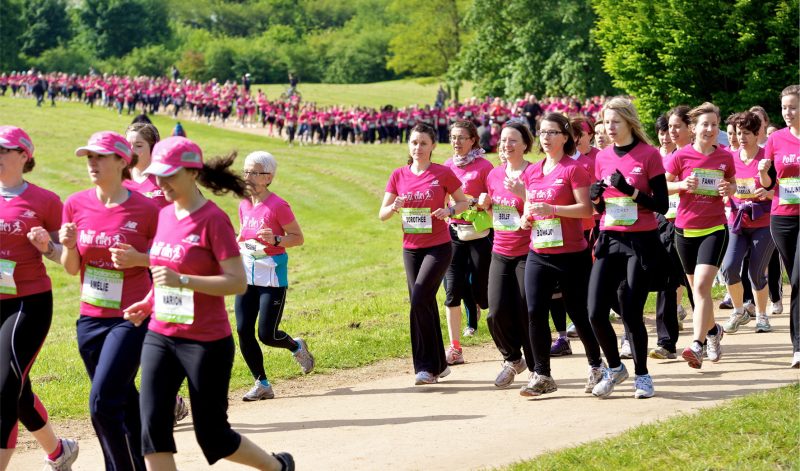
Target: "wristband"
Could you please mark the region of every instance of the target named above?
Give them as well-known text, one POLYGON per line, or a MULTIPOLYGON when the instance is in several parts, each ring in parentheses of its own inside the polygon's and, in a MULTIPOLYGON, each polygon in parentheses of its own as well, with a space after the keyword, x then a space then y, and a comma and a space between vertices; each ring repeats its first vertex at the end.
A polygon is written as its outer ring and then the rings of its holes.
POLYGON ((455 212, 454 206, 452 206, 448 208, 448 212, 450 217, 454 216, 455 212))

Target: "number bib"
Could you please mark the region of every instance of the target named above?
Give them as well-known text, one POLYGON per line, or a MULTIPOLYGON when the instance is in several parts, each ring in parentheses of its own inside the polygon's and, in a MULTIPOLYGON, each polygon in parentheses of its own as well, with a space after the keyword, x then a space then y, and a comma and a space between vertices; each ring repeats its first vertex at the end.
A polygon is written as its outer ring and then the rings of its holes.
POLYGON ((402 225, 404 233, 414 234, 417 233, 432 233, 432 218, 430 208, 400 208, 400 213, 402 220, 402 225))
POLYGON ((563 246, 563 236, 560 218, 552 218, 554 219, 534 220, 532 226, 532 235, 534 248, 550 248, 563 246))
POLYGON ((120 309, 124 276, 122 271, 109 270, 88 266, 85 269, 80 301, 99 307, 115 309, 120 309))
POLYGON ((800 177, 790 177, 786 178, 782 178, 779 183, 779 205, 787 205, 800 204, 800 177))
POLYGON ((724 173, 722 170, 704 169, 693 169, 692 175, 698 178, 698 184, 696 189, 691 192, 695 194, 711 196, 719 196, 718 186, 724 177, 724 173))
POLYGON ((520 226, 520 215, 515 206, 496 205, 492 205, 493 221, 493 226, 495 230, 502 231, 517 231, 520 226))
POLYGON ((260 259, 265 257, 268 255, 263 250, 267 247, 260 242, 254 239, 249 239, 245 241, 239 242, 240 252, 243 256, 250 257, 254 259, 260 259))
POLYGON ((736 190, 735 197, 739 199, 752 199, 756 198, 756 184, 754 178, 736 178, 736 190))
POLYGON ((669 195, 668 200, 668 210, 666 214, 665 213, 665 218, 670 219, 675 219, 677 216, 677 212, 680 199, 679 194, 675 194, 669 195))
POLYGON ((638 204, 630 197, 605 198, 605 218, 604 222, 605 226, 626 226, 633 225, 638 219, 638 204))
POLYGON ((17 289, 13 275, 15 270, 16 262, 4 259, 0 259, 0 294, 4 294, 17 295, 17 289))
POLYGON ((164 322, 183 324, 192 324, 194 319, 194 306, 193 291, 186 288, 177 288, 161 286, 155 286, 155 315, 156 319, 164 322))

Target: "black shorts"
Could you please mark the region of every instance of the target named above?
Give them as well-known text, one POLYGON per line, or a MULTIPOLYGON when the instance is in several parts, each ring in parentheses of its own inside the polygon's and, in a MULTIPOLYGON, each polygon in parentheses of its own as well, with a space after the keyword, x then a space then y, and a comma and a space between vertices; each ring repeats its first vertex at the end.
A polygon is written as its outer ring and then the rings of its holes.
POLYGON ((675 245, 686 275, 694 275, 696 265, 712 265, 719 268, 726 252, 728 243, 728 229, 726 224, 723 229, 718 230, 707 235, 698 237, 685 237, 683 229, 675 227, 675 245))

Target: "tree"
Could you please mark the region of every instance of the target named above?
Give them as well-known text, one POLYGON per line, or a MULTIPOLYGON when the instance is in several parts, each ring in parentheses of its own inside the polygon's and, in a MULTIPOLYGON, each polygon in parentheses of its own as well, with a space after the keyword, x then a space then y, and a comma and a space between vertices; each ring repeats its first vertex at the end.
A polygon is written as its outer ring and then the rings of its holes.
POLYGON ((798 45, 797 20, 800 15, 797 0, 763 0, 756 2, 739 0, 734 3, 724 0, 710 0, 700 3, 689 0, 671 0, 660 2, 637 0, 621 3, 611 0, 595 0, 593 6, 599 17, 595 32, 597 41, 604 53, 604 67, 613 78, 614 84, 636 97, 640 114, 647 123, 652 123, 659 114, 678 104, 695 105, 709 100, 720 106, 724 115, 759 104, 778 117, 778 95, 785 86, 798 82, 798 45))
POLYGON ((23 7, 22 20, 26 27, 20 37, 21 45, 21 52, 32 57, 39 56, 43 51, 54 48, 70 39, 71 35, 70 26, 70 19, 67 13, 67 5, 65 0, 28 0, 23 7))
POLYGON ((100 58, 121 57, 135 48, 163 42, 172 34, 167 21, 168 13, 164 4, 158 0, 84 0, 77 15, 82 42, 100 58))
POLYGON ((399 74, 407 73, 423 76, 439 76, 445 73, 456 58, 461 47, 462 28, 461 23, 462 16, 459 10, 459 2, 455 0, 394 0, 389 7, 390 16, 402 18, 393 28, 394 35, 389 44, 390 57, 387 66, 399 74))
POLYGON ((24 28, 24 24, 21 19, 22 10, 19 4, 14 0, 0 0, 0 46, 0 70, 5 71, 15 70, 22 67, 22 62, 19 57, 19 37, 24 28))

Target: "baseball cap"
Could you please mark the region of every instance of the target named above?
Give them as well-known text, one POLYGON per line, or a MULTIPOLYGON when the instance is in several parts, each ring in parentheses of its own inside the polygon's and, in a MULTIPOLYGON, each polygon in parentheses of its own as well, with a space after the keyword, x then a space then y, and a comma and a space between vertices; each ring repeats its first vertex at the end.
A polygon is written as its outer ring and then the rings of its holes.
POLYGON ((3 126, 0 126, 0 147, 8 149, 22 149, 29 159, 33 157, 34 147, 29 135, 22 129, 18 127, 7 125, 3 126))
POLYGON ((153 149, 151 163, 143 173, 164 177, 171 176, 178 172, 182 168, 188 168, 203 169, 203 164, 202 151, 199 146, 187 138, 180 136, 172 136, 157 142, 153 149))
POLYGON ((76 149, 75 156, 85 156, 92 152, 105 155, 114 154, 120 157, 128 163, 132 161, 133 152, 127 140, 121 135, 112 131, 101 131, 93 134, 90 138, 87 145, 76 149))

